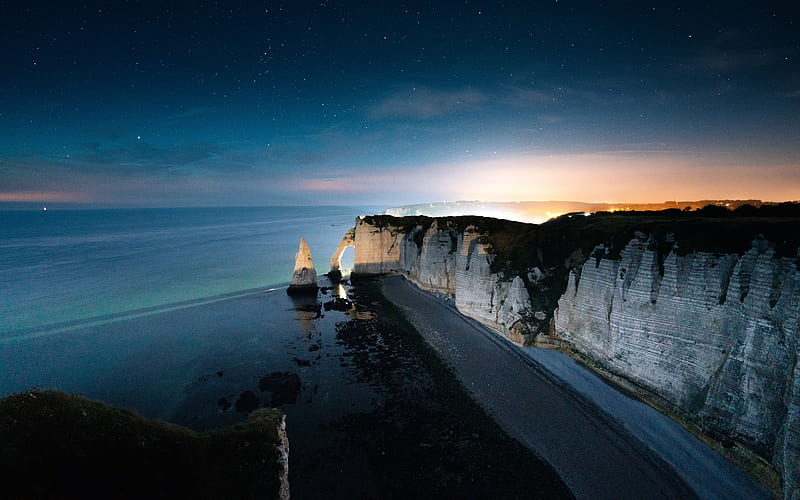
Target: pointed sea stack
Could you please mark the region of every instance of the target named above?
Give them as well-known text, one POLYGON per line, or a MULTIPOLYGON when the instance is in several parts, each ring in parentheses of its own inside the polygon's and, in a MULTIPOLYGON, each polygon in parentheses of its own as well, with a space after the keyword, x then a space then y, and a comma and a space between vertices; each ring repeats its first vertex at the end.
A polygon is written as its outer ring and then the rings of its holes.
POLYGON ((301 238, 298 251, 295 258, 295 265, 292 280, 286 292, 290 294, 316 294, 318 288, 316 274, 309 248, 304 238, 301 238))

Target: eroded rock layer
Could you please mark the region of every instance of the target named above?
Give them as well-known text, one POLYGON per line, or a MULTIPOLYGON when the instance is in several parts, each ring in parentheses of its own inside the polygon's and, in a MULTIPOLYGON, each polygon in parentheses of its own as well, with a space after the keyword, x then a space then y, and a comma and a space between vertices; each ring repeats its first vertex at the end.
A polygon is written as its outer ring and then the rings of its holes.
POLYGON ((660 266, 657 251, 643 239, 634 239, 625 247, 619 260, 601 258, 571 270, 567 290, 560 300, 554 317, 555 335, 608 370, 661 397, 712 435, 737 440, 781 468, 788 490, 796 491, 797 449, 797 416, 800 409, 792 392, 797 361, 798 301, 800 294, 800 274, 797 270, 797 258, 777 258, 773 245, 758 238, 744 255, 697 252, 682 256, 670 251, 660 266))

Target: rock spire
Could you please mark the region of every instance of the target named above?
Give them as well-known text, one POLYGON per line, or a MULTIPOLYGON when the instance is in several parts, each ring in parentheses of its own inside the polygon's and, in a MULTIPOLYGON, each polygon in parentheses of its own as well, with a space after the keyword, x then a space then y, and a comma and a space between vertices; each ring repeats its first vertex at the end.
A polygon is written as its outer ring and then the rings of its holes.
POLYGON ((304 238, 301 238, 298 251, 295 257, 295 263, 293 275, 291 282, 286 292, 292 294, 312 293, 316 293, 318 288, 317 284, 316 273, 308 245, 304 238))

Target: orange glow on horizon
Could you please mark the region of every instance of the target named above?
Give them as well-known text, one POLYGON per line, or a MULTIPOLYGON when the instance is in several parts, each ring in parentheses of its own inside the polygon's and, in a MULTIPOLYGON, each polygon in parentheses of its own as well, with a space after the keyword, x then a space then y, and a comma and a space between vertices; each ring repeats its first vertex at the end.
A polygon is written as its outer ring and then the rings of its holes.
POLYGON ((566 200, 620 204, 614 209, 623 210, 626 203, 662 202, 668 200, 735 199, 759 199, 765 201, 792 201, 800 199, 800 164, 790 162, 769 164, 752 162, 727 154, 614 152, 604 153, 552 155, 531 155, 458 164, 451 163, 399 168, 381 167, 369 173, 353 172, 349 175, 332 178, 305 179, 298 187, 313 191, 336 193, 359 193, 367 191, 396 195, 404 192, 418 199, 482 200, 501 201, 528 200, 566 200))
POLYGON ((0 202, 29 202, 40 203, 44 202, 51 203, 55 202, 70 203, 83 203, 92 201, 84 195, 79 193, 55 191, 28 191, 10 192, 0 192, 0 202))

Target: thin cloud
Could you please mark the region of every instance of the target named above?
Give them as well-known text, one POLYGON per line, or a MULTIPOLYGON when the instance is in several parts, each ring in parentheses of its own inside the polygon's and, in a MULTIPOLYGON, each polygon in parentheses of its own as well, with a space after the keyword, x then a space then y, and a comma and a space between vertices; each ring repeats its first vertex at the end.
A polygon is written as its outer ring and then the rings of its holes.
POLYGON ((446 90, 417 87, 407 90, 391 93, 368 110, 368 117, 372 119, 397 118, 407 118, 425 120, 444 116, 470 113, 505 108, 512 110, 541 110, 546 109, 561 101, 567 100, 579 102, 604 103, 608 101, 608 97, 593 90, 587 90, 555 85, 549 85, 539 88, 505 85, 494 89, 477 89, 471 88, 446 90))
POLYGON ((548 89, 548 91, 543 91, 538 89, 510 86, 506 86, 501 91, 493 100, 498 103, 518 107, 526 107, 539 106, 553 102, 555 95, 552 89, 548 89))
POLYGON ((213 113, 213 109, 209 106, 194 106, 178 111, 167 117, 167 121, 179 121, 184 120, 188 118, 195 118, 204 115, 213 113))
POLYGON ((778 59, 777 55, 773 50, 763 49, 732 49, 710 48, 686 61, 682 66, 689 71, 703 71, 709 73, 729 73, 753 70, 774 64, 778 59))
POLYGON ((368 113, 370 117, 375 119, 388 118, 405 118, 428 119, 463 111, 479 109, 489 100, 486 94, 473 89, 451 90, 438 90, 421 87, 415 87, 410 90, 393 93, 371 108, 368 113))
POLYGON ((152 167, 156 169, 185 166, 205 160, 216 158, 228 149, 218 144, 210 143, 200 143, 170 147, 160 147, 139 141, 121 147, 111 148, 104 148, 98 143, 82 143, 82 151, 74 155, 75 161, 90 164, 97 164, 113 166, 127 166, 152 167))

